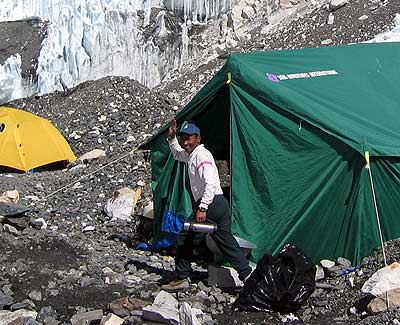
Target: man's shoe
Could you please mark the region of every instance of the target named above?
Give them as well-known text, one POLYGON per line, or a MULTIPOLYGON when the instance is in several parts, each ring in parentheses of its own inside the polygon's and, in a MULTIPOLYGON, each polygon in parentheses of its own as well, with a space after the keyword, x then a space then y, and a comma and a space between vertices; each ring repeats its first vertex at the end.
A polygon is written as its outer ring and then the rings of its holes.
POLYGON ((173 281, 168 284, 162 285, 161 287, 164 291, 172 293, 177 292, 183 292, 189 290, 190 287, 188 279, 184 278, 186 279, 178 279, 173 281))

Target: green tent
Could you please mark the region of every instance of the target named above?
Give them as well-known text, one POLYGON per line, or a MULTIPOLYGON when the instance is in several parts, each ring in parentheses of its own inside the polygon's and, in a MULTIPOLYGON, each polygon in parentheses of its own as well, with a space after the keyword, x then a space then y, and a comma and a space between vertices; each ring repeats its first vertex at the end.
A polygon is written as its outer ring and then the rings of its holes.
MULTIPOLYGON (((192 119, 201 129, 203 142, 216 158, 227 160, 230 164, 233 233, 256 244, 258 248, 252 254, 256 261, 265 253, 276 254, 286 242, 297 245, 316 262, 323 258, 335 259, 340 256, 348 258, 357 264, 375 248, 380 246, 380 238, 369 172, 366 166, 365 151, 371 156, 371 171, 380 221, 383 241, 400 237, 400 209, 396 206, 400 201, 400 69, 400 43, 371 43, 366 44, 281 51, 231 54, 222 68, 177 115, 178 126, 192 119)), ((158 236, 163 214, 168 210, 187 218, 191 211, 185 165, 172 159, 167 142, 168 124, 159 133, 142 145, 142 149, 151 149, 153 190, 155 207, 155 225, 158 236)))

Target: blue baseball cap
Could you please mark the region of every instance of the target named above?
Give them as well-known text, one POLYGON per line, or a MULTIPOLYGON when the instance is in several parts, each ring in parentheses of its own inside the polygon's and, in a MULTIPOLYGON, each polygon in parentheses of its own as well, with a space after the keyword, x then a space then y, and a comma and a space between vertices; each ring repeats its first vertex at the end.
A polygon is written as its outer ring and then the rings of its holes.
POLYGON ((178 132, 178 136, 180 136, 184 134, 192 135, 195 134, 200 135, 200 129, 194 124, 188 123, 190 124, 186 124, 180 132, 178 132))

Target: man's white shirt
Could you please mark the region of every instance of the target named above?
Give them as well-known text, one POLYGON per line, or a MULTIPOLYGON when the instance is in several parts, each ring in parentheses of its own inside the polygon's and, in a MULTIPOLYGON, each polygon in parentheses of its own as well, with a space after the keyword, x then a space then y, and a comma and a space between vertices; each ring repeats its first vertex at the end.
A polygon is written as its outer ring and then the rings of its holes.
POLYGON ((199 207, 207 209, 212 202, 215 195, 223 194, 220 184, 219 174, 212 154, 201 144, 196 147, 190 155, 180 146, 176 137, 171 140, 168 140, 171 152, 176 160, 188 163, 188 172, 192 194, 196 202, 200 202, 199 207))

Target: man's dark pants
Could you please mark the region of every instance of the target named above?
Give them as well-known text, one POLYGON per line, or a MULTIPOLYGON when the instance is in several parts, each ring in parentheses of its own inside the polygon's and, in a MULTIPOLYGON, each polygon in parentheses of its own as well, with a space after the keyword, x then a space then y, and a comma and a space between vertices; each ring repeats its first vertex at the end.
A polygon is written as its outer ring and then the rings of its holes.
MULTIPOLYGON (((251 272, 248 262, 231 232, 231 221, 229 204, 223 195, 216 195, 213 201, 209 206, 207 213, 207 220, 211 221, 217 224, 217 231, 210 235, 218 246, 223 254, 238 273, 241 280, 245 279, 251 272)), ((177 241, 177 248, 175 260, 177 277, 179 279, 188 278, 191 272, 192 272, 191 263, 193 256, 193 248, 197 233, 189 232, 179 234, 177 241)))

